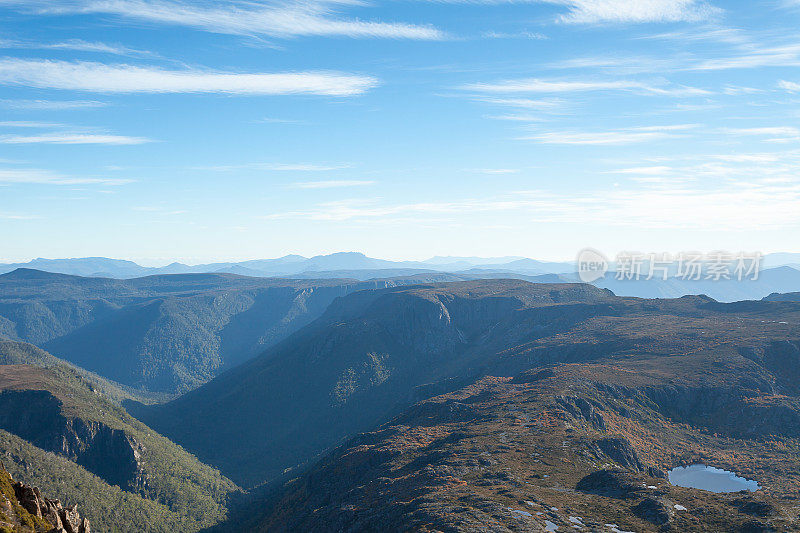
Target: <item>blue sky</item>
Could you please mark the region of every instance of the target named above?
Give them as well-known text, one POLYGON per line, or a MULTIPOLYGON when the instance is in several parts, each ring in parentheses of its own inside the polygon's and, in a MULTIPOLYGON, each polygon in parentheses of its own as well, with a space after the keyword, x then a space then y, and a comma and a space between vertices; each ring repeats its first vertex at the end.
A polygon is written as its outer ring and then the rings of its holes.
POLYGON ((353 250, 388 259, 424 259, 433 255, 523 256, 567 260, 587 245, 606 251, 678 252, 688 250, 800 251, 800 1, 708 2, 697 0, 397 1, 301 0, 294 2, 142 0, 0 0, 0 262, 43 257, 110 256, 157 263, 244 259, 353 250))

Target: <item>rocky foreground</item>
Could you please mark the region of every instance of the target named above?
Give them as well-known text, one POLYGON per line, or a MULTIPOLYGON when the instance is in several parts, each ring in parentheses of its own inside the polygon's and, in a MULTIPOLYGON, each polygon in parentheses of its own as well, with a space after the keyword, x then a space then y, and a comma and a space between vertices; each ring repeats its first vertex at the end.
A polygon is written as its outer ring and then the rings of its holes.
POLYGON ((81 516, 77 509, 77 504, 66 508, 59 500, 43 497, 38 488, 29 486, 14 480, 5 469, 0 469, 0 531, 4 532, 26 533, 30 532, 65 533, 91 533, 90 523, 88 519, 81 516))

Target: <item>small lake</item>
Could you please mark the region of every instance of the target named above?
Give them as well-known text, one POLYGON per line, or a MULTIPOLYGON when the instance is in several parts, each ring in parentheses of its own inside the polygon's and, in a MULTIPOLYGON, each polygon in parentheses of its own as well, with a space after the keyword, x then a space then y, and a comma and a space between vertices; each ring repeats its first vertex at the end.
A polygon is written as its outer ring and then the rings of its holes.
POLYGON ((683 487, 700 489, 718 493, 738 492, 744 490, 752 492, 761 489, 756 481, 748 480, 733 473, 725 470, 700 464, 696 464, 686 467, 678 467, 669 471, 668 478, 672 485, 683 487))

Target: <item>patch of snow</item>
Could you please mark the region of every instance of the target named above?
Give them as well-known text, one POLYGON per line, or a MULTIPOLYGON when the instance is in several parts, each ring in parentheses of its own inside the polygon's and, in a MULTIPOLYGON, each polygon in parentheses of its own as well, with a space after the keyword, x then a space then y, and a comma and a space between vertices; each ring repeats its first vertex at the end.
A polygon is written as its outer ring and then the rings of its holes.
POLYGON ((550 510, 555 512, 559 510, 557 507, 551 507, 550 510))
POLYGON ((513 509, 509 508, 509 511, 513 514, 518 516, 527 517, 532 517, 532 514, 526 511, 513 509))
POLYGON ((559 526, 552 522, 548 520, 545 520, 545 531, 550 532, 557 532, 559 528, 559 526))
POLYGON ((571 516, 570 515, 569 520, 570 522, 581 525, 582 526, 583 525, 582 520, 583 520, 581 517, 571 516))
POLYGON ((659 487, 652 485, 648 485, 647 488, 650 489, 656 489, 659 487))
POLYGON ((677 504, 675 504, 674 507, 677 511, 686 511, 687 509, 685 506, 677 504))

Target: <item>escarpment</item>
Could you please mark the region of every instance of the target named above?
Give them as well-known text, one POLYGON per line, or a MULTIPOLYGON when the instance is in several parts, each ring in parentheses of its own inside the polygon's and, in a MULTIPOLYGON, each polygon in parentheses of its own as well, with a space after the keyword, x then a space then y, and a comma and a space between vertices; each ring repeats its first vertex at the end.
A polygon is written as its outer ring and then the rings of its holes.
POLYGON ((141 454, 143 447, 135 438, 121 430, 114 429, 100 422, 64 415, 63 403, 50 392, 45 390, 5 390, 0 393, 0 427, 24 439, 42 449, 67 457, 108 482, 125 490, 136 491, 146 486, 146 480, 141 467, 141 454))

